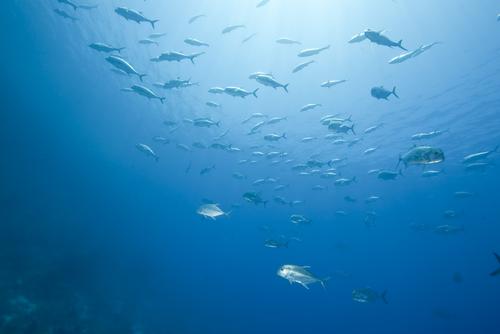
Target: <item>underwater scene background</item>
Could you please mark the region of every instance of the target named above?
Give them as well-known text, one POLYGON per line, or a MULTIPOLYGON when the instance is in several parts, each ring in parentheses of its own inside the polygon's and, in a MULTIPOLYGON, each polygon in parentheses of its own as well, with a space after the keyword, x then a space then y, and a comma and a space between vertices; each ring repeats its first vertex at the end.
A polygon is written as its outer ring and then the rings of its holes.
POLYGON ((126 0, 13 0, 2 2, 0 67, 2 73, 0 134, 3 145, 0 178, 0 333, 492 333, 499 329, 500 265, 493 253, 500 252, 498 149, 500 142, 500 5, 498 1, 320 0, 200 0, 196 1, 126 0), (144 77, 128 73, 123 61, 144 77))

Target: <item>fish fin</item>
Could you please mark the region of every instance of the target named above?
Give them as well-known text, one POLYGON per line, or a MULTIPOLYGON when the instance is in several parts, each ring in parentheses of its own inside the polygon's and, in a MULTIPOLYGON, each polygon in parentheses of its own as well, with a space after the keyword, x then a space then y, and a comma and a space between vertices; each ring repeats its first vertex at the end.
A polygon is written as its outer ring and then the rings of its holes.
POLYGON ((396 92, 396 88, 394 85, 392 92, 391 92, 395 97, 399 99, 399 97, 396 92))
POLYGON ((500 275, 500 268, 498 268, 498 269, 490 273, 490 276, 496 276, 500 275))
POLYGON ((300 283, 302 286, 308 290, 309 290, 309 287, 304 283, 300 283))
POLYGON ((500 255, 498 255, 498 254, 494 252, 493 254, 497 260, 498 263, 500 263, 500 255))
POLYGON ((402 41, 404 40, 400 40, 397 45, 397 46, 403 50, 408 51, 407 49, 402 46, 402 41))
POLYGON ((155 156, 155 161, 158 162, 159 162, 159 156, 155 156))
POLYGON ((329 279, 330 281, 331 277, 326 277, 322 279, 321 278, 320 282, 323 288, 326 290, 326 286, 325 284, 329 279))
POLYGON ((252 94, 256 99, 258 97, 257 94, 256 94, 259 89, 258 87, 257 89, 255 89, 252 93, 252 94))
POLYGON ((384 290, 381 295, 381 297, 384 303, 387 304, 388 304, 387 295, 387 290, 384 290))
POLYGON ((159 21, 160 20, 153 20, 149 21, 151 24, 153 29, 155 29, 155 23, 159 21))
POLYGON ((283 87, 283 88, 288 94, 288 88, 289 84, 285 84, 283 87))

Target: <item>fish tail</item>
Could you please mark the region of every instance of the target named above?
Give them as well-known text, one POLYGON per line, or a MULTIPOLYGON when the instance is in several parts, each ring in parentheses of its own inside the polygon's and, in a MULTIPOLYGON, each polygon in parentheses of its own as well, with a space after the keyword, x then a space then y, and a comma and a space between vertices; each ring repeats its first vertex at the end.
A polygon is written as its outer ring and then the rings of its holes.
POLYGON ((151 24, 153 29, 155 29, 155 23, 159 21, 160 20, 153 20, 149 21, 151 24))
POLYGON ((147 74, 138 74, 140 81, 143 82, 143 77, 147 76, 147 74))
POLYGON ((407 49, 402 46, 402 44, 403 40, 400 40, 397 45, 397 46, 403 50, 408 51, 407 49))
POLYGON ((381 295, 381 297, 384 303, 387 304, 388 304, 387 295, 387 290, 384 290, 381 295))
POLYGON ((159 156, 156 156, 154 157, 156 162, 159 162, 159 156))
POLYGON ((159 98, 161 103, 162 104, 163 104, 166 98, 165 97, 161 97, 159 98))
POLYGON ((497 152, 499 148, 499 145, 496 145, 494 149, 493 148, 492 152, 497 152))
POLYGON ((326 290, 326 284, 324 284, 332 278, 330 277, 326 277, 322 279, 321 278, 320 282, 323 288, 326 290))
POLYGON ((288 88, 289 84, 285 84, 283 87, 286 92, 288 93, 288 88))
POLYGON ((120 52, 126 48, 124 47, 120 47, 122 48, 118 48, 115 50, 119 53, 122 53, 120 52))
POLYGON ((394 86, 392 92, 391 92, 395 97, 399 99, 399 95, 398 97, 396 90, 396 86, 394 86))
POLYGON ((282 138, 286 139, 287 138, 286 133, 283 133, 282 136, 282 138))
POLYGON ((259 89, 258 87, 257 89, 255 89, 252 93, 255 98, 258 98, 257 94, 256 94, 259 89))
POLYGON ((353 124, 350 129, 351 129, 352 132, 355 136, 356 134, 354 130, 354 124, 353 124))

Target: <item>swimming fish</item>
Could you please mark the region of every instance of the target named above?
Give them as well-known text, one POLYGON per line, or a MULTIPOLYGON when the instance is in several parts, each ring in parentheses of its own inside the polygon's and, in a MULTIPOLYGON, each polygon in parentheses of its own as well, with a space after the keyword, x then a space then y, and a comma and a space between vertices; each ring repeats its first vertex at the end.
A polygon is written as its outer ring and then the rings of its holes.
POLYGON ((352 37, 352 38, 347 42, 352 44, 354 43, 358 43, 363 41, 367 39, 364 32, 357 34, 352 37))
POLYGON ((271 239, 269 239, 264 242, 264 246, 268 248, 274 248, 272 249, 283 248, 288 248, 288 241, 282 241, 271 239))
POLYGON ((139 44, 146 45, 154 45, 159 46, 159 43, 151 39, 142 39, 138 41, 139 44))
POLYGON ((289 281, 290 284, 296 283, 301 285, 308 290, 310 284, 319 283, 325 288, 325 282, 330 278, 325 278, 321 279, 312 274, 309 270, 311 266, 302 266, 286 264, 280 267, 277 272, 277 275, 289 281))
POLYGON ((290 217, 290 221, 294 224, 310 224, 311 222, 311 220, 302 215, 296 214, 292 214, 290 217))
POLYGON ((201 169, 199 174, 202 175, 204 175, 210 172, 215 169, 215 165, 211 165, 213 166, 202 168, 204 169, 201 169))
POLYGON ((108 53, 116 51, 120 54, 122 50, 126 48, 125 47, 117 48, 118 47, 113 47, 107 44, 103 43, 93 43, 88 46, 96 51, 108 53))
POLYGON ((302 112, 312 110, 318 107, 322 106, 322 104, 307 104, 303 106, 300 110, 300 112, 302 112))
POLYGON ((369 287, 365 287, 367 288, 354 289, 352 292, 352 299, 357 302, 362 303, 369 303, 374 302, 380 299, 386 304, 388 304, 387 295, 387 291, 384 291, 380 294, 371 288, 369 287))
POLYGON ((71 6, 74 10, 78 10, 76 9, 80 6, 74 3, 69 0, 57 0, 59 3, 64 4, 71 6))
POLYGON ((153 157, 157 162, 159 161, 159 157, 152 149, 152 148, 145 144, 137 144, 136 147, 138 150, 144 153, 149 156, 153 157))
POLYGON ((257 34, 258 33, 252 33, 252 34, 243 39, 241 42, 243 44, 249 41, 254 38, 257 34))
POLYGON ((444 162, 445 158, 444 152, 440 149, 429 146, 414 146, 406 153, 399 157, 398 166, 400 162, 404 163, 405 167, 412 165, 427 165, 439 163, 444 162))
POLYGON ((326 46, 321 48, 317 48, 305 49, 299 52, 298 57, 308 57, 319 54, 320 53, 330 48, 330 44, 326 46))
POLYGON ((222 34, 226 34, 238 29, 246 28, 246 26, 244 25, 232 25, 227 27, 222 30, 222 34))
POLYGON ((213 220, 217 220, 215 219, 222 216, 229 216, 231 212, 225 212, 219 208, 219 204, 214 203, 212 204, 204 204, 200 206, 197 210, 198 214, 205 218, 209 218, 213 220))
POLYGON ((181 52, 170 51, 170 52, 163 53, 159 56, 155 58, 153 58, 149 59, 153 62, 170 61, 168 62, 175 61, 179 62, 183 60, 188 59, 194 64, 194 59, 206 53, 204 52, 196 53, 188 55, 181 52))
POLYGON ((389 60, 389 64, 396 64, 401 63, 410 59, 418 56, 426 51, 430 49, 435 45, 440 43, 441 42, 436 42, 434 43, 420 46, 419 48, 413 51, 407 52, 404 53, 389 60))
POLYGON ((253 192, 247 192, 243 194, 243 198, 247 201, 256 205, 261 204, 267 205, 267 200, 263 200, 259 193, 253 192))
POLYGON ((260 74, 262 75, 257 75, 255 78, 256 81, 265 86, 271 87, 275 89, 280 87, 283 88, 288 94, 288 88, 289 84, 282 84, 278 82, 271 76, 267 75, 264 75, 260 74))
POLYGON ((200 41, 200 40, 193 38, 188 38, 184 40, 184 43, 194 46, 204 46, 209 47, 209 44, 205 42, 200 41))
POLYGON ((212 101, 209 101, 205 103, 208 107, 215 108, 220 108, 221 106, 220 104, 212 101))
POLYGON ((268 141, 277 141, 281 139, 285 139, 287 138, 285 133, 281 134, 283 135, 271 134, 269 134, 264 136, 264 139, 268 141))
POLYGON ((302 70, 311 64, 315 62, 314 60, 312 60, 305 62, 301 63, 294 67, 294 70, 293 68, 292 73, 294 73, 298 72, 302 70))
POLYGON ((224 87, 224 92, 229 95, 235 97, 239 97, 244 98, 249 95, 253 95, 256 99, 258 97, 256 93, 260 89, 258 88, 251 92, 245 90, 239 87, 226 87, 225 89, 224 87))
POLYGON ((383 99, 388 100, 388 98, 390 95, 394 95, 396 98, 400 98, 399 97, 396 92, 396 87, 394 87, 392 91, 390 91, 386 89, 382 86, 378 86, 380 87, 373 87, 370 92, 371 92, 371 96, 377 99, 383 99))
POLYGON ((117 56, 110 56, 106 58, 108 62, 118 69, 121 70, 129 75, 131 74, 136 75, 139 77, 140 81, 143 81, 143 77, 147 76, 145 75, 147 74, 140 74, 136 71, 132 65, 122 58, 117 56))
POLYGON ((206 17, 206 15, 204 14, 200 14, 192 17, 188 20, 188 24, 191 24, 195 22, 196 21, 201 18, 206 17))
POLYGON ((462 163, 467 164, 468 164, 482 160, 483 160, 489 157, 489 155, 490 155, 497 152, 499 147, 498 144, 493 150, 485 151, 480 152, 468 155, 463 158, 462 163))
POLYGON ((212 94, 223 94, 224 92, 224 88, 220 87, 213 87, 209 89, 208 92, 212 94))
POLYGON ((449 130, 434 130, 436 131, 426 132, 422 132, 412 135, 411 138, 413 140, 419 140, 430 139, 439 136, 448 131, 449 130))
POLYGON ((152 20, 145 17, 141 12, 131 9, 124 7, 118 7, 115 9, 115 13, 121 16, 127 20, 127 21, 130 20, 135 22, 139 24, 142 22, 149 22, 153 28, 154 30, 155 26, 155 23, 159 21, 160 20, 152 20))
POLYGON ((256 6, 256 8, 259 8, 264 6, 270 2, 270 0, 261 0, 256 6))
POLYGON ((348 80, 330 80, 323 82, 320 86, 325 88, 329 88, 340 84, 345 82, 348 80))
POLYGON ((373 43, 384 46, 393 47, 398 47, 406 51, 408 51, 402 45, 402 40, 398 41, 397 43, 391 40, 380 32, 374 31, 369 29, 364 32, 365 37, 371 41, 373 43))
POLYGON ((162 104, 164 103, 165 97, 161 97, 156 94, 148 88, 141 85, 134 85, 127 89, 122 89, 127 92, 130 88, 130 91, 134 92, 139 95, 143 96, 149 99, 159 99, 162 104))
POLYGON ((298 45, 302 44, 302 43, 296 40, 294 40, 287 38, 280 38, 276 40, 276 43, 281 44, 287 45, 298 44, 298 45))
POLYGON ((56 14, 64 18, 71 20, 73 22, 77 21, 78 19, 75 17, 70 15, 64 11, 56 8, 56 9, 53 10, 56 14))
MULTIPOLYGON (((490 273, 490 276, 496 276, 500 275, 500 267, 494 271, 490 273)), ((498 263, 500 264, 500 256, 496 253, 494 252, 493 254, 495 257, 498 263)), ((500 18, 500 15, 499 16, 500 18)))

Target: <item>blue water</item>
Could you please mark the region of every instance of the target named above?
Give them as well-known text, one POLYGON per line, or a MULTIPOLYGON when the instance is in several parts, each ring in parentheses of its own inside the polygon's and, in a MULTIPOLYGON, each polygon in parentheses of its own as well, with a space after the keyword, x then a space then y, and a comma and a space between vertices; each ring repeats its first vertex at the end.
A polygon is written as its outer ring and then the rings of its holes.
POLYGON ((218 1, 102 0, 96 10, 73 9, 54 0, 19 0, 2 3, 0 64, 2 73, 0 133, 2 145, 0 201, 0 333, 497 333, 499 326, 500 278, 488 275, 500 265, 491 253, 500 251, 499 153, 489 155, 485 171, 466 172, 462 159, 469 154, 493 149, 500 144, 500 25, 496 17, 500 10, 498 1, 315 0, 311 1, 274 0, 256 9, 257 0, 218 1), (435 178, 422 178, 423 167, 398 165, 404 175, 388 182, 367 173, 370 169, 395 169, 400 155, 417 143, 441 148, 446 161, 426 168, 445 171, 435 178), (104 55, 87 46, 96 41, 127 48, 121 53, 140 73, 148 73, 143 84, 167 99, 165 104, 119 90, 140 83, 136 78, 114 74, 104 55), (348 39, 368 28, 380 31, 412 51, 425 44, 443 42, 417 57, 398 65, 387 62, 404 51, 367 42, 348 44, 348 39), (356 177, 357 182, 341 188, 317 175, 301 175, 290 168, 317 154, 319 160, 348 158, 337 167, 338 177, 356 177), (318 121, 327 114, 352 115, 356 133, 344 135, 344 139, 364 138, 353 147, 323 139, 330 131, 318 121), (310 285, 308 290, 275 274, 283 264, 307 265, 319 277, 330 277, 324 290, 319 283, 310 285), (147 23, 137 24, 119 17, 113 10, 120 5, 140 10, 148 17, 160 20, 155 30, 147 23), (192 62, 155 63, 148 60, 166 51, 207 52, 192 62), (213 143, 213 138, 229 129, 228 135, 218 142, 242 149, 239 153, 209 148, 183 152, 176 144, 213 143), (246 135, 259 119, 240 124, 254 112, 287 117, 287 121, 263 127, 260 134, 246 135), (259 88, 257 99, 208 94, 207 89, 216 86, 239 86, 248 90, 259 88), (290 84, 288 93, 261 85, 247 76, 256 71, 272 72, 278 81, 290 84), (205 198, 214 201, 231 214, 213 221, 195 213, 205 198), (352 290, 366 287, 387 293, 388 305, 380 299, 367 303, 353 301, 352 290), (169 91, 151 85, 180 77, 200 85, 169 91), (370 88, 382 85, 391 89, 395 85, 400 99, 376 100, 370 94, 370 88), (182 121, 206 116, 220 122, 220 127, 201 128, 182 121), (410 139, 414 133, 448 129, 439 137, 419 142, 410 139), (311 58, 297 58, 298 51, 331 44, 331 48, 311 58), (265 206, 248 203, 241 195, 253 190, 269 201, 265 206), (166 33, 157 46, 137 44, 154 31, 166 33), (263 246, 266 239, 290 239, 288 248, 271 249, 263 246), (138 143, 148 144, 159 155, 159 163, 136 149, 138 143), (433 229, 444 224, 464 228, 457 234, 441 235, 433 229), (272 159, 252 156, 253 151, 289 153, 286 158, 272 159), (312 221, 308 226, 296 226, 289 221, 292 214, 303 214, 312 221), (264 134, 286 132, 287 138, 273 144, 263 140, 264 134), (182 42, 188 36, 209 42, 211 47, 193 47, 182 42), (305 202, 294 207, 275 204, 274 196, 305 202), (319 86, 323 81, 346 78, 346 83, 327 89, 319 86), (299 40, 303 45, 281 45, 274 42, 283 36, 299 40), (279 183, 257 186, 251 182, 264 177, 277 178, 279 183), (290 73, 296 65, 313 58, 316 62, 298 73, 290 73), (222 35, 223 27, 244 23, 246 28, 222 35), (298 110, 307 103, 322 103, 322 107, 302 113, 298 110), (56 7, 79 19, 73 22, 54 13, 56 7), (455 191, 471 191, 472 198, 454 199, 455 191), (168 119, 180 125, 174 133, 162 123, 168 119), (165 145, 151 140, 155 136, 166 136, 171 142, 165 145), (383 122, 383 127, 365 135, 364 129, 383 122), (207 15, 191 24, 186 21, 198 13, 207 15), (367 205, 366 197, 378 195, 381 200, 367 205), (199 171, 214 164, 216 169, 202 176, 199 171), (207 100, 223 105, 216 109, 205 106, 207 100), (248 176, 242 181, 232 177, 234 171, 248 176), (446 210, 455 210, 455 218, 443 218, 446 210), (312 143, 299 142, 305 136, 317 137, 312 143), (379 147, 371 156, 362 153, 370 147, 379 147), (281 192, 272 190, 278 184, 290 185, 281 192), (377 214, 370 225, 365 221, 372 211, 377 214), (314 185, 325 185, 327 190, 313 191, 314 185), (344 200, 345 195, 358 199, 354 204, 344 200), (255 37, 242 45, 241 40, 254 33, 255 37), (238 165, 243 158, 257 162, 238 165), (457 272, 463 280, 452 279, 457 272))

